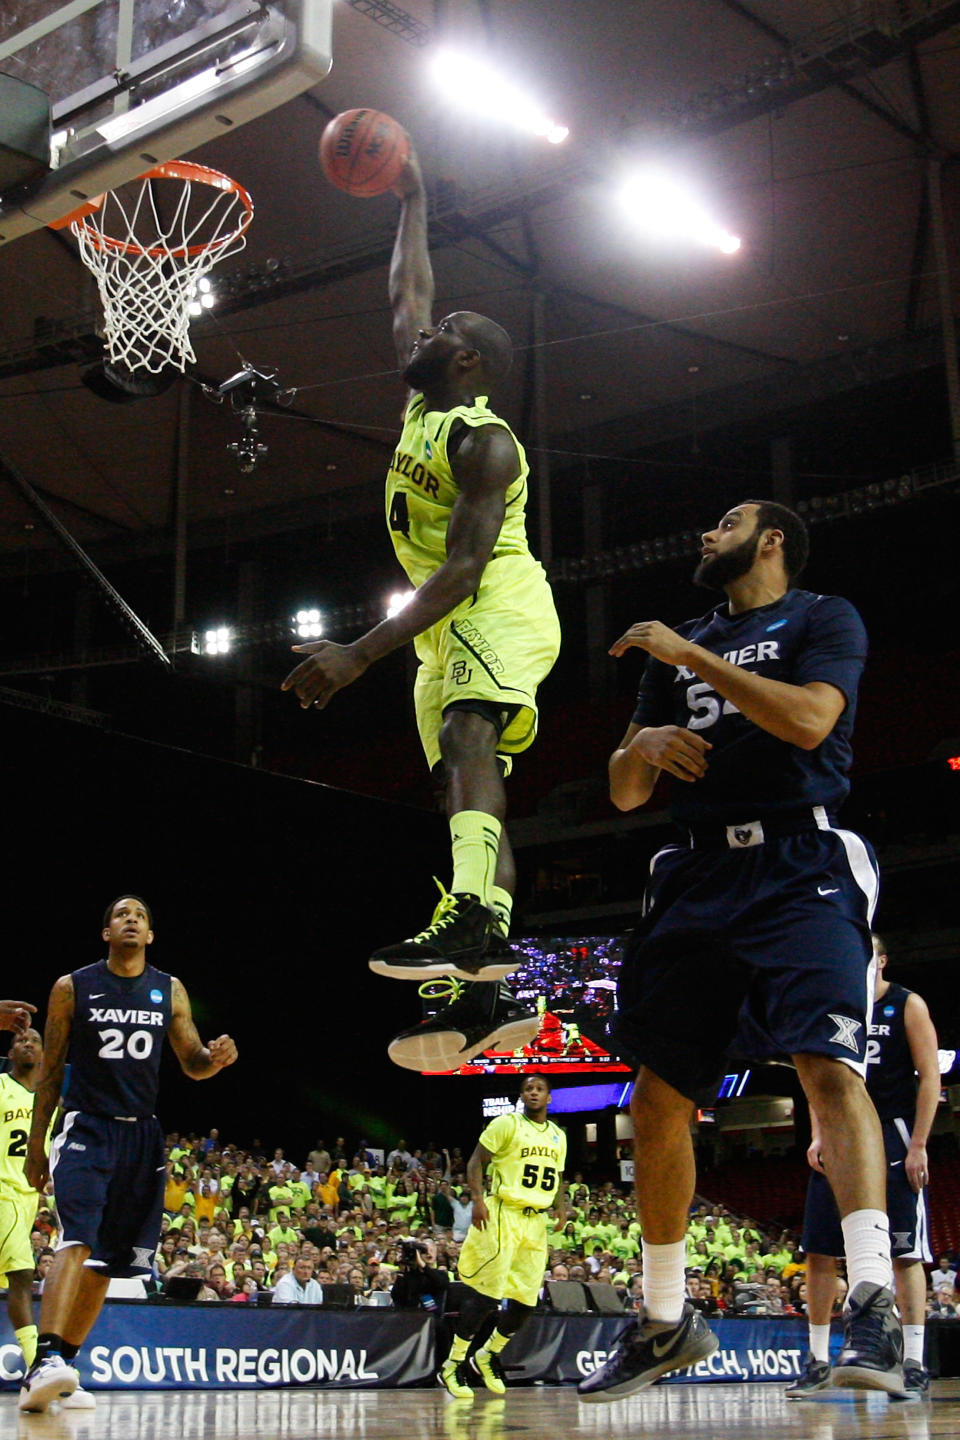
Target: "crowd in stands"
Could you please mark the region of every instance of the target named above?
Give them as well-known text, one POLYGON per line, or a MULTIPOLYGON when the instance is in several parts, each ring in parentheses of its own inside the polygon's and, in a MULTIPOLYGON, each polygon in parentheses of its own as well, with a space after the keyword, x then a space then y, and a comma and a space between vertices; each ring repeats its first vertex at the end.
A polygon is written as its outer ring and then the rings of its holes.
MULTIPOLYGON (((386 1156, 362 1142, 351 1155, 341 1137, 329 1148, 320 1139, 300 1167, 289 1161, 280 1147, 267 1157, 221 1141, 217 1129, 203 1137, 168 1135, 164 1218, 155 1264, 158 1290, 175 1297, 234 1303, 320 1304, 337 1295, 337 1304, 437 1306, 456 1277, 460 1246, 470 1224, 472 1209, 462 1151, 430 1144, 411 1152, 402 1138, 386 1156)), ((689 1298, 706 1315, 805 1315, 805 1265, 797 1234, 731 1213, 721 1205, 698 1204, 692 1209, 686 1242, 689 1298)), ((568 1179, 565 1214, 548 1213, 549 1260, 545 1276, 545 1300, 555 1281, 597 1282, 612 1286, 627 1309, 639 1307, 642 1281, 641 1238, 630 1189, 608 1181, 592 1186, 578 1172, 568 1179)), ((943 1255, 930 1276, 930 1314, 960 1315, 956 1267, 943 1255)), ((33 1233, 39 1291, 56 1243, 55 1212, 45 1207, 39 1210, 33 1233)), ((842 1311, 847 1285, 839 1275, 835 1311, 842 1311)))

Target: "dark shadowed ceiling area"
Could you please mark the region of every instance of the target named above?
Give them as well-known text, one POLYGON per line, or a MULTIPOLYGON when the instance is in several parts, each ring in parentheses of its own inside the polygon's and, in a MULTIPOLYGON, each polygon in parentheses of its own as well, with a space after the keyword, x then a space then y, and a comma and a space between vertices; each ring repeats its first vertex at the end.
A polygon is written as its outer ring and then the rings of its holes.
MULTIPOLYGON (((742 492, 760 489, 814 506, 868 484, 896 486, 905 471, 953 459, 942 322, 957 271, 960 131, 960 4, 779 0, 614 0, 591 4, 533 0, 409 0, 406 5, 336 0, 332 73, 312 91, 191 155, 241 181, 257 206, 246 249, 213 272, 219 303, 192 327, 197 366, 163 395, 119 407, 92 394, 79 375, 101 352, 95 290, 69 235, 43 229, 0 248, 0 456, 27 480, 158 636, 220 622, 285 641, 290 610, 307 603, 323 607, 332 635, 368 620, 400 579, 383 530, 382 481, 404 395, 396 373, 385 287, 398 204, 392 195, 359 201, 329 186, 317 165, 317 142, 330 115, 363 104, 395 115, 417 143, 430 191, 438 313, 467 307, 488 313, 514 336, 516 365, 498 406, 524 437, 532 462, 531 533, 556 578, 576 583, 670 559, 742 492), (560 147, 451 110, 427 78, 428 59, 440 39, 486 56, 525 83, 572 133, 560 147), (743 247, 735 254, 641 237, 615 206, 615 185, 632 167, 650 162, 694 185, 743 247), (205 392, 248 364, 276 374, 285 404, 259 422, 266 455, 244 475, 228 447, 242 436, 239 418, 205 392)), ((0 570, 12 623, 3 646, 5 683, 23 673, 56 675, 79 645, 130 643, 111 616, 90 621, 67 549, 8 478, 0 484, 0 570)), ((572 646, 603 619, 577 603, 564 618, 572 646)))
MULTIPOLYGON (((699 427, 805 403, 880 375, 908 373, 940 360, 938 271, 927 196, 930 163, 939 160, 948 228, 955 246, 960 99, 960 5, 865 5, 836 0, 681 0, 558 5, 539 0, 411 0, 405 9, 338 2, 332 73, 317 89, 192 156, 236 177, 254 196, 256 215, 246 251, 221 268, 232 295, 193 327, 199 376, 220 382, 247 360, 296 390, 289 416, 263 425, 270 456, 244 479, 226 449, 240 426, 194 388, 186 421, 178 387, 153 402, 112 408, 80 386, 74 354, 94 354, 92 284, 69 239, 44 229, 1 250, 0 431, 3 452, 47 497, 80 540, 128 543, 168 529, 179 425, 189 426, 189 529, 197 539, 232 519, 245 535, 343 511, 374 514, 399 400, 386 306, 385 268, 397 206, 392 196, 360 201, 333 190, 318 171, 316 146, 327 115, 362 103, 389 112, 406 126, 419 148, 433 197, 437 309, 482 309, 509 328, 519 348, 514 377, 500 405, 562 469, 573 453, 627 456, 699 427), (526 81, 572 132, 558 148, 448 110, 428 82, 425 31, 491 54, 526 81), (739 254, 652 243, 632 232, 613 205, 614 180, 634 162, 654 160, 692 180, 743 243, 739 254), (540 428, 535 422, 532 339, 546 388, 540 428), (70 339, 59 347, 37 343, 50 334, 70 339)), ((0 547, 6 554, 45 542, 7 488, 0 508, 0 547)))

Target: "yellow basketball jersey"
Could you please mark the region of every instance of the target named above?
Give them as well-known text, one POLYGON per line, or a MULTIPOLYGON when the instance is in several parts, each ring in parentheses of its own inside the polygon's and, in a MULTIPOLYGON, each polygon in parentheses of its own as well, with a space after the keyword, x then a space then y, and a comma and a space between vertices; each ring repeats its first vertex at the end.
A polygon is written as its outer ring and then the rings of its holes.
POLYGON ((447 528, 452 510, 460 492, 454 480, 446 449, 452 423, 459 420, 472 427, 494 424, 506 430, 515 442, 521 471, 506 492, 504 521, 490 559, 508 555, 530 555, 525 528, 528 468, 524 449, 507 424, 487 407, 487 396, 477 396, 474 406, 461 406, 448 411, 425 411, 422 393, 412 395, 405 413, 403 429, 386 478, 386 518, 396 555, 412 584, 418 588, 446 559, 447 528))
POLYGON ((519 1112, 509 1112, 496 1117, 480 1135, 480 1143, 492 1156, 488 1172, 492 1194, 510 1204, 541 1209, 548 1208, 556 1199, 566 1155, 566 1133, 549 1120, 538 1125, 519 1112))
POLYGON ((34 1093, 26 1089, 6 1071, 0 1074, 0 1187, 4 1192, 37 1197, 37 1192, 25 1181, 24 1168, 27 1151, 27 1143, 31 1127, 35 1098, 34 1093))

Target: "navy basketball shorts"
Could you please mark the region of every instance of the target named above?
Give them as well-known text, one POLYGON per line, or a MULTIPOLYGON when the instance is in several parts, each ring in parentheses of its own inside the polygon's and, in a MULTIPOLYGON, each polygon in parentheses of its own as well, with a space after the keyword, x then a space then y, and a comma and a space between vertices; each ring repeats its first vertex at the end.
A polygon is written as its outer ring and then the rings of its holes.
POLYGON ((91 1251, 87 1264, 112 1278, 149 1276, 159 1240, 165 1184, 164 1136, 157 1118, 126 1120, 69 1111, 51 1149, 51 1170, 57 1211, 63 1231, 62 1246, 81 1244, 91 1251))
POLYGON ((819 1054, 835 1058, 865 1076, 867 1035, 875 977, 870 928, 878 891, 878 870, 870 845, 853 832, 834 829, 820 809, 808 813, 799 832, 762 837, 761 827, 731 827, 722 843, 668 847, 653 857, 643 919, 626 946, 618 987, 618 1012, 610 1029, 613 1047, 628 1063, 645 1066, 687 1097, 706 1104, 732 1054, 747 1060, 784 1059, 797 1054, 819 1054))
MULTIPOLYGON (((886 1159, 886 1207, 890 1226, 891 1254, 894 1259, 913 1260, 932 1263, 929 1239, 927 1191, 914 1192, 905 1172, 905 1160, 909 1144, 910 1130, 903 1118, 882 1122, 886 1159)), ((818 1172, 811 1172, 805 1205, 802 1246, 805 1253, 839 1257, 844 1254, 843 1238, 839 1212, 828 1180, 818 1172)))

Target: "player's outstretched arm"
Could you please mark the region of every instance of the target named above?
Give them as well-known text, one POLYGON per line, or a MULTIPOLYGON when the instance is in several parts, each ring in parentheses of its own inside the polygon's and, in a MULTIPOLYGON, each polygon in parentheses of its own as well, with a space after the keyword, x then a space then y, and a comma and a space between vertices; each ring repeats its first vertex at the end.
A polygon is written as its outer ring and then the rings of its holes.
POLYGON ((168 1033, 171 1045, 184 1073, 190 1077, 199 1080, 208 1078, 235 1062, 238 1052, 234 1041, 228 1036, 222 1035, 205 1046, 200 1039, 193 1020, 190 1002, 184 986, 177 977, 172 977, 172 1000, 173 1012, 171 1025, 168 1033))
POLYGON ((390 266, 388 287, 393 316, 394 341, 401 369, 406 366, 418 332, 431 325, 434 284, 428 246, 427 199, 418 157, 412 148, 394 190, 401 198, 401 212, 390 266))
POLYGON ((519 474, 519 458, 513 437, 500 425, 484 425, 468 429, 451 467, 460 492, 447 527, 447 558, 415 593, 411 601, 396 615, 385 620, 348 646, 322 640, 292 647, 295 653, 309 656, 288 675, 280 688, 295 691, 303 708, 324 708, 336 692, 361 676, 369 666, 440 621, 477 589, 503 523, 506 491, 519 474))
POLYGON ((466 1177, 473 1204, 472 1223, 478 1230, 484 1230, 489 1220, 489 1213, 485 1202, 484 1189, 484 1171, 493 1156, 479 1142, 466 1165, 466 1177))
POLYGON ((36 1007, 28 1002, 11 1000, 0 1000, 0 1030, 10 1030, 21 1033, 29 1027, 29 1016, 35 1013, 36 1007))
POLYGON ((939 1071, 938 1037, 925 1001, 915 993, 911 993, 906 1001, 904 1015, 905 1030, 912 1060, 918 1079, 915 1119, 904 1167, 912 1188, 918 1193, 927 1182, 929 1175, 926 1145, 938 1108, 941 1090, 941 1079, 939 1071))
POLYGON ((24 1170, 27 1182, 42 1194, 49 1179, 49 1169, 46 1145, 50 1123, 60 1098, 75 1008, 74 986, 71 974, 59 978, 52 988, 48 1004, 41 1069, 36 1088, 32 1121, 24 1170))

